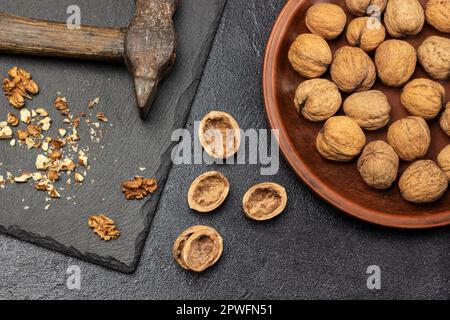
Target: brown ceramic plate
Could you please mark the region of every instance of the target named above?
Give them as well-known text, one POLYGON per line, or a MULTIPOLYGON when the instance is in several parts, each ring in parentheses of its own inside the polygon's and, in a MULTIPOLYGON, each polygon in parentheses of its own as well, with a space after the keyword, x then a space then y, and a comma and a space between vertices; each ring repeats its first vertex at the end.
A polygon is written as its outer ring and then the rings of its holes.
MULTIPOLYGON (((325 1, 311 0, 289 0, 275 23, 266 51, 263 80, 266 113, 271 127, 279 130, 279 143, 283 154, 298 176, 317 194, 337 208, 350 215, 372 223, 391 227, 413 229, 437 227, 450 224, 450 195, 446 194, 439 200, 431 204, 419 205, 406 202, 400 194, 397 183, 388 190, 380 191, 371 188, 364 183, 356 168, 356 160, 349 163, 336 163, 322 158, 315 148, 316 137, 324 123, 311 123, 296 113, 293 103, 295 89, 304 79, 293 70, 288 60, 288 51, 291 44, 299 34, 309 32, 304 23, 305 11, 315 3, 325 1)), ((385 87, 378 79, 373 88, 382 91, 387 95, 393 109, 389 125, 394 121, 407 116, 407 112, 400 103, 400 88, 385 87)), ((429 122, 432 138, 432 144, 426 158, 436 160, 437 155, 442 148, 450 143, 450 139, 439 129, 438 118, 429 122)), ((405 39, 417 48, 429 35, 449 36, 438 32, 427 24, 418 36, 405 39)), ((368 142, 379 139, 386 140, 387 127, 374 132, 366 132, 368 142)), ((347 44, 344 31, 342 35, 329 43, 333 52, 338 48, 347 44)), ((430 78, 418 63, 414 78, 421 77, 430 78)), ((347 12, 344 0, 328 1, 339 5, 347 12)), ((410 163, 400 162, 399 176, 410 163)), ((448 93, 450 93, 449 81, 441 81, 448 93)), ((349 21, 355 17, 348 14, 349 21)), ((329 72, 323 76, 329 78, 329 72)), ((427 1, 421 0, 423 6, 427 1)))

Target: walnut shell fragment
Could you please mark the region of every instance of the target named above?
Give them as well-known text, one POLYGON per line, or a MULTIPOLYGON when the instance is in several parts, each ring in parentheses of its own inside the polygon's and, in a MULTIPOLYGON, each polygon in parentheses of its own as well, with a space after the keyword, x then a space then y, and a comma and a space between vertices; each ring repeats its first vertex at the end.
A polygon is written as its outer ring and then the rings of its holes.
POLYGON ((375 56, 375 64, 377 68, 378 75, 383 83, 388 86, 396 87, 401 86, 409 80, 415 71, 417 61, 417 57, 415 48, 405 41, 393 39, 384 42, 377 48, 375 56))
POLYGON ((190 208, 203 213, 210 212, 218 208, 225 200, 228 195, 230 187, 229 182, 225 176, 219 172, 215 171, 211 171, 203 174, 196 178, 189 188, 188 195, 188 203, 190 208))
POLYGON ((426 6, 425 15, 426 13, 426 19, 429 24, 439 31, 446 33, 450 33, 450 1, 446 0, 428 0, 426 6))
POLYGON ((271 183, 262 183, 254 186, 246 192, 243 198, 243 209, 246 216, 253 220, 260 221, 264 221, 272 219, 280 214, 285 210, 287 203, 287 194, 285 188, 275 183, 271 183))
POLYGON ((333 161, 346 162, 351 160, 360 154, 366 142, 365 136, 362 130, 357 123, 347 116, 336 116, 327 120, 323 128, 319 133, 316 140, 316 145, 317 149, 322 156, 333 161))
POLYGON ((363 129, 370 131, 379 129, 383 127, 389 122, 390 118, 391 107, 385 94, 377 90, 371 90, 352 94, 346 99, 343 107, 344 113, 358 124, 363 129))
POLYGON ((362 49, 348 46, 345 46, 338 49, 335 53, 333 62, 331 65, 331 76, 333 81, 341 91, 348 92, 369 90, 373 85, 376 79, 376 71, 375 66, 371 59, 362 49))
POLYGON ((205 116, 201 122, 199 128, 199 135, 200 143, 208 154, 213 158, 222 159, 230 157, 237 153, 241 142, 241 135, 239 126, 235 119, 228 113, 217 111, 212 111, 205 116))
POLYGON ((421 44, 417 51, 417 54, 419 61, 427 73, 435 79, 446 80, 450 75, 450 39, 444 37, 434 36, 430 36, 421 44))
POLYGON ((392 147, 388 143, 378 140, 370 143, 365 147, 358 161, 357 166, 358 170, 366 184, 376 189, 380 189, 380 190, 389 188, 397 178, 399 163, 399 158, 392 147))
POLYGON ((303 81, 296 90, 294 102, 296 110, 300 113, 307 119, 311 121, 322 121, 327 119, 334 115, 339 109, 342 103, 342 97, 336 85, 332 82, 326 79, 310 79, 312 80, 303 81))
POLYGON ((384 20, 387 31, 393 38, 401 38, 416 35, 420 33, 424 25, 425 20, 425 16, 423 8, 418 0, 389 0, 385 11, 384 20))
POLYGON ((111 240, 116 239, 120 236, 120 232, 118 231, 114 221, 106 216, 102 214, 101 215, 89 217, 88 222, 89 227, 93 229, 93 230, 102 240, 107 241, 111 240))
POLYGON ((140 176, 136 176, 133 180, 126 181, 122 183, 122 190, 127 200, 141 200, 148 196, 148 195, 152 194, 156 191, 158 187, 156 179, 152 178, 145 178, 140 176))
POLYGON ((402 175, 399 181, 399 186, 402 196, 408 201, 415 203, 428 203, 433 202, 440 198, 444 194, 448 187, 448 180, 446 175, 443 170, 436 165, 432 160, 419 160, 409 166, 402 175))
POLYGON ((306 14, 305 21, 307 28, 312 32, 310 33, 316 34, 327 40, 334 39, 340 35, 345 27, 347 19, 346 15, 343 9, 335 4, 327 3, 318 3, 309 8, 306 14))
POLYGON ((443 106, 445 99, 445 88, 440 84, 431 80, 422 78, 417 78, 408 83, 403 89, 401 95, 401 103, 411 115, 419 116, 427 120, 435 118, 439 113, 443 106))
POLYGON ((221 257, 223 250, 223 240, 219 233, 214 229, 210 227, 199 225, 189 228, 181 233, 174 243, 172 251, 175 261, 184 269, 197 272, 201 272, 213 266, 221 257))
POLYGON ((437 157, 437 161, 438 165, 445 173, 449 181, 450 181, 450 145, 447 145, 446 147, 441 150, 437 157))
POLYGON ((440 126, 442 130, 443 130, 445 134, 450 137, 450 102, 446 105, 445 109, 440 118, 440 126))
POLYGON ((327 42, 319 36, 306 33, 298 36, 291 46, 288 54, 288 58, 294 70, 304 77, 309 78, 314 78, 319 77, 327 71, 333 59, 331 50, 327 42))
POLYGON ((350 13, 356 16, 362 16, 366 14, 369 15, 374 15, 372 14, 380 15, 385 9, 387 4, 387 0, 346 0, 346 5, 350 13))
POLYGON ((346 36, 348 41, 351 46, 359 47, 365 51, 368 52, 375 50, 385 39, 386 33, 385 27, 381 24, 377 17, 360 17, 352 20, 347 28, 346 36))
POLYGON ((388 142, 394 149, 400 158, 405 161, 413 161, 426 155, 430 146, 431 138, 429 127, 423 118, 415 116, 409 116, 395 122, 388 128, 387 138, 388 142))

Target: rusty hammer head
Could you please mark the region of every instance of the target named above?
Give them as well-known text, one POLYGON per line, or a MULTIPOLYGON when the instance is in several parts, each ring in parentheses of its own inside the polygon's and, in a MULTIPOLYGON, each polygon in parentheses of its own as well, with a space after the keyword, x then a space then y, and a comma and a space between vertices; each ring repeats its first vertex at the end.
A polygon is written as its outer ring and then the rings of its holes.
POLYGON ((176 35, 172 19, 177 7, 178 0, 136 0, 136 14, 132 20, 125 37, 125 57, 127 65, 134 79, 135 92, 140 116, 146 118, 154 99, 157 87, 162 78, 169 72, 175 60, 176 54, 176 35))

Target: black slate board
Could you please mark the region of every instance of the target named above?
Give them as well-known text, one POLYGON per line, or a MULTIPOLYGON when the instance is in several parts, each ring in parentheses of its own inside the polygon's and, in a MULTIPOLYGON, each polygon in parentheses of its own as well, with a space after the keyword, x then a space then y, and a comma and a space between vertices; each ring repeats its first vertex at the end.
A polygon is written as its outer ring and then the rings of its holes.
MULTIPOLYGON (((173 130, 184 126, 204 68, 226 0, 181 0, 175 19, 178 36, 177 62, 170 76, 159 88, 159 93, 147 122, 141 122, 135 109, 132 82, 125 66, 85 62, 11 56, 0 56, 0 72, 3 78, 10 67, 17 65, 29 70, 41 87, 41 93, 26 107, 33 108, 42 106, 51 111, 51 116, 55 121, 51 130, 58 128, 59 116, 52 106, 57 93, 66 96, 74 113, 78 114, 86 108, 88 101, 97 97, 102 98, 96 110, 105 112, 110 122, 102 128, 103 137, 100 143, 89 143, 91 168, 84 185, 67 187, 60 200, 52 201, 49 210, 45 210, 45 193, 35 192, 31 183, 27 185, 11 185, 0 191, 0 232, 67 254, 123 272, 133 272, 136 267, 148 233, 159 198, 171 166, 170 153, 172 148, 171 135, 173 130), (120 182, 138 174, 157 177, 161 188, 147 202, 125 201, 119 187, 120 182), (103 242, 86 226, 89 215, 104 213, 116 221, 122 234, 119 239, 109 242, 103 242), (139 170, 143 167, 147 168, 143 173, 139 170)), ((106 27, 125 27, 134 13, 134 2, 125 0, 78 0, 77 5, 81 8, 82 24, 99 25, 98 20, 106 27)), ((0 10, 24 16, 65 22, 67 7, 73 3, 68 0, 49 0, 33 1, 1 1, 0 10)), ((10 147, 8 141, 0 141, 0 174, 4 175, 7 170, 15 173, 17 168, 33 170, 37 151, 27 151, 22 148, 10 147)), ((0 110, 4 118, 11 109, 5 98, 0 98, 0 110)), ((80 128, 81 146, 89 137, 86 129, 80 128)))

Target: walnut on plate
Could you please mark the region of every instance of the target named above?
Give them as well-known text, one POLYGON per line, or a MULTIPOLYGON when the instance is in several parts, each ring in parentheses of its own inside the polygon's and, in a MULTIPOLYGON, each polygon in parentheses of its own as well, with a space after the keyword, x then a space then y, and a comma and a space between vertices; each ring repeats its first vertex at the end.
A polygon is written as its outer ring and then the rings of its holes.
POLYGON ((449 181, 450 179, 450 144, 441 150, 437 157, 437 162, 439 166, 445 173, 449 181))
POLYGON ((327 3, 318 3, 309 8, 306 14, 305 21, 307 28, 312 32, 310 33, 316 34, 327 40, 335 39, 337 37, 341 34, 345 27, 347 19, 347 17, 343 9, 335 4, 327 3))
POLYGON ((426 13, 426 19, 429 24, 439 31, 446 33, 450 33, 450 1, 446 0, 428 0, 426 6, 425 15, 426 13))
POLYGON ((385 10, 388 0, 346 0, 346 5, 350 13, 356 16, 362 16, 366 14, 369 15, 374 15, 372 14, 380 15, 385 10))
POLYGON ((205 213, 210 212, 218 208, 225 200, 228 195, 230 187, 229 181, 222 173, 215 171, 211 171, 203 174, 194 180, 189 189, 188 194, 188 203, 190 208, 198 212, 205 213))
POLYGON ((88 222, 89 227, 93 229, 93 230, 102 240, 107 241, 111 240, 116 239, 120 236, 120 232, 118 231, 114 221, 106 216, 102 214, 96 216, 94 215, 89 217, 88 222))
POLYGON ((381 23, 377 17, 360 17, 351 21, 347 29, 346 36, 347 40, 351 46, 359 47, 365 51, 368 52, 375 50, 385 39, 386 34, 385 27, 381 23))
POLYGON ((344 113, 358 124, 363 129, 370 131, 379 129, 383 127, 389 122, 390 118, 391 107, 385 94, 377 90, 372 90, 351 94, 345 101, 343 107, 344 113))
POLYGON ((284 188, 278 184, 268 182, 266 183, 261 183, 250 188, 243 197, 243 207, 245 215, 250 219, 258 221, 264 221, 272 219, 281 214, 285 210, 287 203, 287 194, 285 188, 284 188))
POLYGON ((442 130, 443 130, 445 134, 450 137, 450 102, 448 102, 443 113, 442 114, 440 118, 440 126, 442 130))
POLYGON ((442 80, 446 80, 450 75, 450 39, 444 37, 436 36, 430 36, 421 44, 417 51, 417 54, 419 61, 427 73, 435 79, 442 80))
POLYGON ((425 20, 425 16, 423 8, 418 0, 389 0, 385 11, 384 20, 387 31, 393 38, 401 38, 416 35, 420 33, 424 25, 425 20))
POLYGON ((328 44, 324 39, 317 35, 306 33, 298 36, 291 46, 288 54, 288 58, 294 70, 304 77, 309 78, 314 78, 319 77, 327 71, 333 59, 331 50, 328 44))
POLYGON ((431 80, 423 78, 416 78, 407 84, 403 89, 401 95, 401 103, 411 115, 423 117, 426 120, 435 118, 439 113, 443 106, 445 99, 445 88, 440 84, 431 80))
POLYGON ((334 59, 331 65, 331 76, 333 81, 341 91, 345 92, 364 91, 369 90, 373 85, 376 79, 376 71, 374 63, 368 55, 360 48, 345 46, 340 48, 335 52, 334 59))
POLYGON ((383 83, 388 86, 397 87, 401 86, 409 80, 415 71, 417 61, 417 57, 415 48, 407 42, 402 40, 391 39, 384 42, 377 48, 375 56, 375 64, 377 69, 378 75, 383 83))
POLYGON ((430 146, 431 138, 429 127, 423 118, 415 116, 409 116, 395 122, 389 127, 387 135, 387 141, 394 149, 400 158, 405 161, 414 161, 426 155, 430 146))
POLYGON ((342 103, 342 97, 336 85, 332 82, 326 79, 310 79, 312 80, 303 81, 296 90, 294 102, 295 108, 300 113, 308 120, 316 122, 326 120, 335 114, 339 109, 342 103))
POLYGON ((381 140, 377 140, 370 143, 365 147, 359 159, 358 158, 357 168, 363 179, 368 185, 376 189, 386 189, 390 187, 397 178, 399 163, 399 158, 392 147, 386 142, 381 140))
POLYGON ((446 175, 443 170, 436 165, 432 160, 419 160, 410 165, 403 173, 399 181, 399 186, 402 196, 408 201, 415 203, 428 203, 436 201, 444 194, 448 187, 448 180, 446 175))
POLYGON ((328 119, 322 129, 319 133, 316 140, 316 146, 320 154, 324 157, 330 160, 342 162, 346 162, 351 160, 360 154, 366 142, 366 138, 360 126, 352 119, 346 116, 336 116, 328 119))

